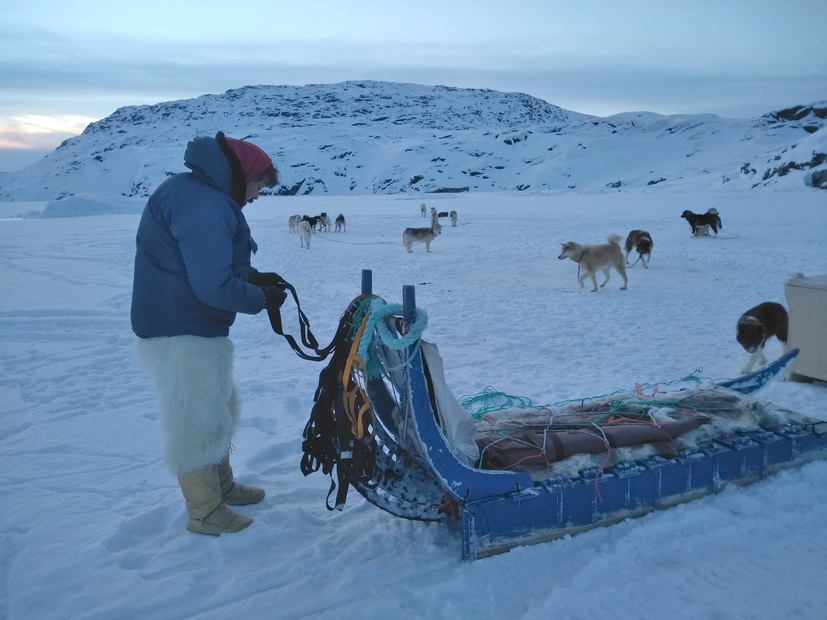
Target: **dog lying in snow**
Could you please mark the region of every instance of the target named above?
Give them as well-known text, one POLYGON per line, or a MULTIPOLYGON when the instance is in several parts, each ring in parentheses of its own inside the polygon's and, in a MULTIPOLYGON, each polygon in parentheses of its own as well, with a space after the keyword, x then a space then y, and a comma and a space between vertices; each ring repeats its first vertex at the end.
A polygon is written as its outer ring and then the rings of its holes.
POLYGON ((408 253, 412 253, 412 245, 415 243, 420 243, 424 242, 426 247, 426 252, 430 252, 429 245, 441 232, 441 226, 438 224, 429 228, 406 228, 403 234, 403 244, 408 253))
POLYGON ((644 268, 648 269, 647 258, 651 261, 651 254, 653 247, 653 242, 651 236, 647 231, 641 230, 632 230, 627 237, 625 244, 625 257, 627 265, 629 261, 629 255, 632 249, 636 249, 639 255, 639 259, 643 264, 644 268))
POLYGON ((788 313, 782 305, 774 302, 764 302, 746 311, 738 320, 736 338, 747 353, 741 374, 750 374, 757 360, 758 364, 766 364, 766 359, 763 352, 766 341, 774 335, 782 344, 784 353, 788 351, 787 339, 788 335, 788 313))
POLYGON ((610 278, 610 268, 614 267, 623 279, 622 291, 627 289, 627 279, 625 267, 625 261, 619 245, 621 238, 618 234, 610 234, 607 239, 608 243, 596 245, 584 245, 574 242, 562 243, 561 254, 557 257, 561 260, 568 258, 577 263, 583 272, 579 279, 581 289, 586 278, 590 277, 593 283, 593 293, 598 291, 596 273, 601 270, 607 279, 600 285, 601 289, 607 284, 610 278))

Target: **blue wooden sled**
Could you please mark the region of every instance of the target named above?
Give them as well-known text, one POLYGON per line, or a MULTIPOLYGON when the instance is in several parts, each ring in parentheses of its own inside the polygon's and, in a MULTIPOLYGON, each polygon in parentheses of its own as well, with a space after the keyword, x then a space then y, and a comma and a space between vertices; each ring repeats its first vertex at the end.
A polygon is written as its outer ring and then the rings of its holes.
MULTIPOLYGON (((404 362, 390 378, 370 379, 367 389, 375 419, 374 429, 377 445, 376 474, 369 484, 353 481, 353 486, 369 501, 394 515, 417 520, 454 522, 461 531, 463 560, 474 560, 503 552, 520 545, 539 543, 642 515, 717 492, 730 483, 742 485, 754 482, 782 469, 827 456, 827 423, 805 418, 777 429, 729 435, 692 450, 686 450, 676 458, 653 456, 635 462, 624 462, 602 470, 586 471, 576 480, 560 475, 537 481, 525 473, 475 469, 458 460, 450 450, 437 421, 419 348, 414 345, 400 352, 385 350, 388 359, 404 362)), ((798 352, 797 348, 755 374, 723 382, 719 385, 744 394, 753 392, 779 374, 798 352)), ((405 323, 413 323, 416 311, 414 286, 405 286, 403 291, 405 323)), ((363 293, 370 293, 371 277, 369 272, 363 273, 363 293)))

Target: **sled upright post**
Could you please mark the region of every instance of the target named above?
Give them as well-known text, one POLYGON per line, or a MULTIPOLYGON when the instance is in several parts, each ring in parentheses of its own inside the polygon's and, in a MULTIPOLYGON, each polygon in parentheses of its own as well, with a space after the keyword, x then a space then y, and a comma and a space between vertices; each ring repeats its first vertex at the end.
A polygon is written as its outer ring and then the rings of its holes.
POLYGON ((372 294, 372 270, 368 269, 363 269, 361 273, 361 294, 366 295, 372 294))
POLYGON ((403 319, 409 324, 415 322, 416 310, 415 289, 415 285, 403 285, 403 319))

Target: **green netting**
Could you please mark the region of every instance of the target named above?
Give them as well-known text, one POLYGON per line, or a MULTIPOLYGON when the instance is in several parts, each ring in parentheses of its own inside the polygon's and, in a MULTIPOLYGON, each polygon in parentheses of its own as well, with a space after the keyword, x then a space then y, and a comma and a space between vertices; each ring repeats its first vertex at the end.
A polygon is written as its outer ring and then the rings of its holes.
MULTIPOLYGON (((619 390, 605 394, 565 400, 550 404, 537 405, 528 397, 512 395, 498 390, 491 386, 487 386, 482 392, 475 394, 459 397, 459 402, 474 418, 479 420, 488 413, 514 408, 523 409, 535 409, 557 407, 576 402, 583 402, 604 399, 617 394, 628 394, 631 390, 619 390)), ((658 386, 666 386, 689 382, 699 383, 710 378, 698 376, 704 369, 700 367, 683 378, 650 384, 636 384, 636 390, 640 396, 646 396, 641 393, 646 389, 654 389, 653 396, 657 391, 658 386)), ((651 400, 644 403, 648 405, 659 405, 661 401, 651 400)), ((617 401, 617 407, 628 406, 628 402, 622 401, 617 401)))

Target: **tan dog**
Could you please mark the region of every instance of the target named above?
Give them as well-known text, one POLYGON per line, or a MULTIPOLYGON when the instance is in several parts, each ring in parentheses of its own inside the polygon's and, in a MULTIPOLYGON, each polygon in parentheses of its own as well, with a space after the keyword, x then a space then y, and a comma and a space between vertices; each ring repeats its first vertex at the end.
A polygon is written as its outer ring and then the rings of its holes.
POLYGON ((596 273, 601 270, 607 279, 600 285, 601 289, 607 284, 610 278, 610 268, 614 267, 623 279, 624 284, 620 290, 627 290, 627 280, 624 257, 620 247, 621 236, 614 234, 610 234, 607 239, 608 243, 597 245, 582 245, 575 242, 569 242, 562 245, 561 254, 557 257, 561 260, 568 258, 576 262, 583 272, 579 279, 581 289, 585 279, 590 276, 594 287, 592 292, 598 292, 596 273))

